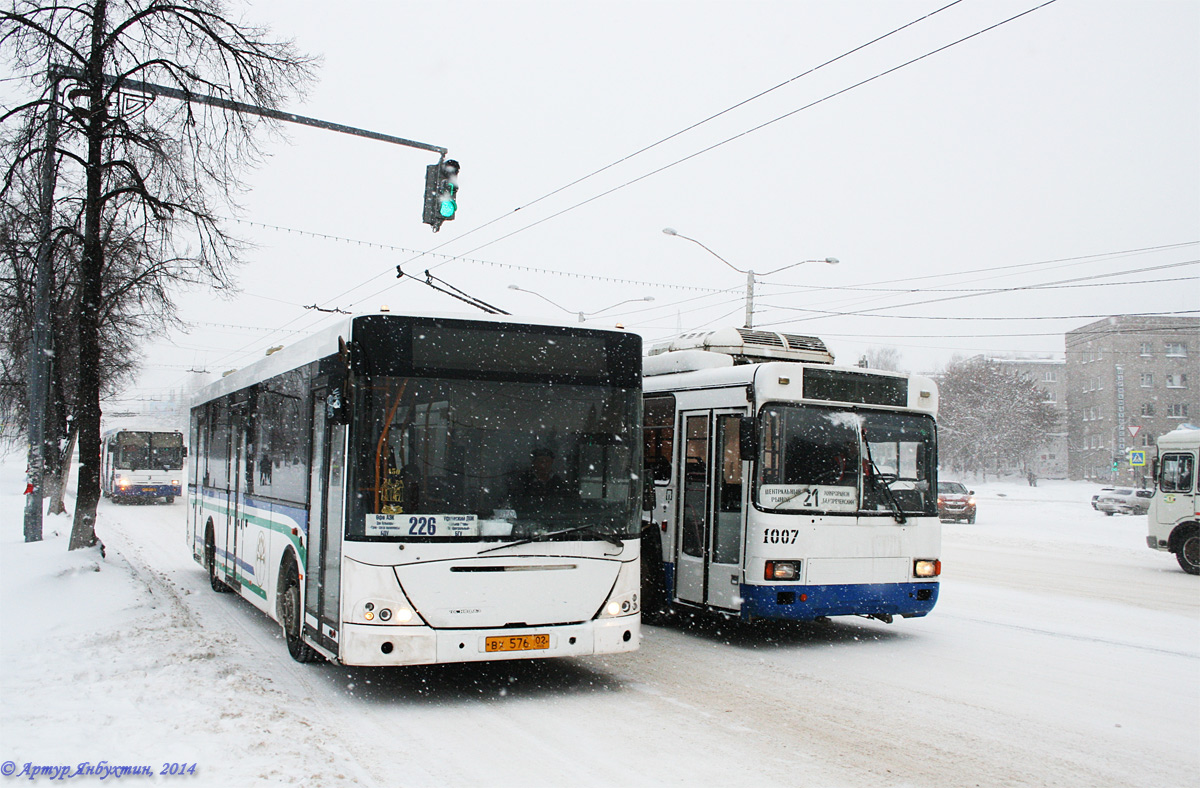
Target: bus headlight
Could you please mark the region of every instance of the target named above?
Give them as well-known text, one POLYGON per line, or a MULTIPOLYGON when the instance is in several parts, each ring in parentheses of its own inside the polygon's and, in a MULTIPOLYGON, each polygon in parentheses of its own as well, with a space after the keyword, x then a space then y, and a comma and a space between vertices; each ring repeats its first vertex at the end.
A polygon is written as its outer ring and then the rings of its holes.
POLYGON ((800 575, 801 561, 767 561, 765 565, 764 579, 768 580, 789 581, 794 581, 799 579, 800 575))
POLYGON ((424 623, 400 585, 393 567, 370 565, 347 559, 343 571, 343 619, 349 623, 398 626, 416 626, 424 623))
POLYGON ((124 477, 118 477, 116 481, 116 485, 122 488, 126 488, 130 486, 130 480, 124 477))
POLYGON ((914 577, 923 578, 930 578, 940 576, 941 568, 941 564, 940 560, 932 559, 916 559, 914 563, 913 571, 914 577))
POLYGON ((609 597, 599 611, 597 618, 612 618, 637 614, 640 610, 640 570, 637 561, 622 563, 609 597))

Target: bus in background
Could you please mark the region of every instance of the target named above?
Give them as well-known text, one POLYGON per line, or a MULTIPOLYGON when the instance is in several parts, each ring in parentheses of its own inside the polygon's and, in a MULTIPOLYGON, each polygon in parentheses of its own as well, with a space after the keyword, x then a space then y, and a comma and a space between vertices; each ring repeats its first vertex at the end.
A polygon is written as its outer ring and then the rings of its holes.
POLYGON ((168 504, 172 504, 177 496, 182 495, 183 464, 186 453, 182 433, 124 429, 108 430, 102 435, 101 450, 101 494, 116 503, 139 499, 162 499, 168 504))
POLYGON ((644 360, 644 447, 647 481, 643 534, 644 614, 657 616, 676 608, 707 610, 746 620, 767 619, 811 620, 856 614, 891 622, 894 616, 925 616, 935 605, 939 591, 941 528, 937 513, 936 387, 931 378, 832 366, 833 357, 818 338, 730 328, 686 334, 671 342, 653 346, 644 360))
POLYGON ((1158 456, 1154 464, 1155 489, 1148 513, 1148 528, 1147 545, 1152 549, 1174 553, 1181 568, 1189 574, 1200 574, 1200 499, 1197 495, 1197 469, 1200 458, 1200 428, 1179 428, 1163 435, 1157 440, 1158 456))
POLYGON ((198 393, 191 411, 188 541, 215 591, 232 589, 282 624, 289 652, 298 662, 323 658, 345 665, 399 665, 600 654, 635 650, 639 639, 640 411, 641 339, 626 332, 499 320, 376 314, 349 318, 226 377, 198 393))

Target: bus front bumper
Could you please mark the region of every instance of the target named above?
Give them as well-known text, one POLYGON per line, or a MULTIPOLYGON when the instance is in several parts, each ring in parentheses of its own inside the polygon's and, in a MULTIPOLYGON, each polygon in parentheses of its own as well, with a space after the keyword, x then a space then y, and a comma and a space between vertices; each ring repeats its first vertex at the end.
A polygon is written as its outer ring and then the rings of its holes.
POLYGON ((182 495, 182 485, 129 484, 131 485, 114 487, 113 496, 134 498, 138 497, 147 498, 156 498, 182 495))
POLYGON ((344 665, 385 666, 576 656, 633 651, 638 647, 640 636, 640 615, 595 620, 578 624, 536 627, 459 630, 437 630, 423 626, 393 626, 354 624, 344 624, 340 633, 339 661, 344 665), (536 643, 533 636, 548 635, 548 644, 543 648, 518 648, 536 643), (489 638, 494 649, 498 642, 503 646, 519 646, 514 650, 489 650, 489 638))
POLYGON ((741 585, 741 618, 746 619, 756 618, 798 620, 811 620, 822 617, 850 615, 887 615, 907 617, 919 617, 928 614, 937 602, 939 582, 908 582, 899 583, 828 585, 741 585))

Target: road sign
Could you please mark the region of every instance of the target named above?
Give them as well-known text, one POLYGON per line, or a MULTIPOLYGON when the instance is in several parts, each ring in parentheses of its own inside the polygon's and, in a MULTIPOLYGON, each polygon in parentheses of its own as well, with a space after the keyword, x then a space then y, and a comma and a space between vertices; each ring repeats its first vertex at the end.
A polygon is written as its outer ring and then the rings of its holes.
POLYGON ((1131 437, 1136 437, 1140 431, 1141 426, 1128 426, 1127 429, 1131 437))
POLYGON ((1146 464, 1146 452, 1143 450, 1134 450, 1129 452, 1129 461, 1131 466, 1136 467, 1144 467, 1146 464))

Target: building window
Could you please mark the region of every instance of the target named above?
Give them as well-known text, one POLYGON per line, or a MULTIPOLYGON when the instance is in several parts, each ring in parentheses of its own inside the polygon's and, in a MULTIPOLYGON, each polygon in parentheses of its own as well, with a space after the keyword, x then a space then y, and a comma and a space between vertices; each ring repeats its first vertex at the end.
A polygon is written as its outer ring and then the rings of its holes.
POLYGON ((1153 373, 1149 372, 1143 372, 1140 377, 1141 381, 1141 387, 1149 388, 1153 386, 1153 373))
POLYGON ((1186 388, 1187 384, 1187 378, 1186 374, 1180 373, 1166 374, 1166 388, 1186 388))
POLYGON ((1056 394, 1053 390, 1044 392, 1045 396, 1044 402, 1051 403, 1056 403, 1056 394))
POLYGON ((1155 411, 1153 403, 1146 403, 1142 405, 1141 412, 1141 416, 1154 416, 1154 411, 1155 411))
POLYGON ((1172 357, 1186 357, 1187 355, 1186 344, 1181 342, 1167 342, 1165 345, 1165 355, 1172 357))
POLYGON ((1053 383, 1057 382, 1057 374, 1055 370, 1045 370, 1043 377, 1043 382, 1053 383))
POLYGON ((1185 402, 1181 404, 1172 404, 1168 406, 1168 411, 1167 416, 1171 418, 1188 418, 1188 406, 1185 402))
POLYGON ((1140 355, 1144 357, 1148 357, 1152 355, 1152 342, 1142 342, 1140 345, 1140 355))

